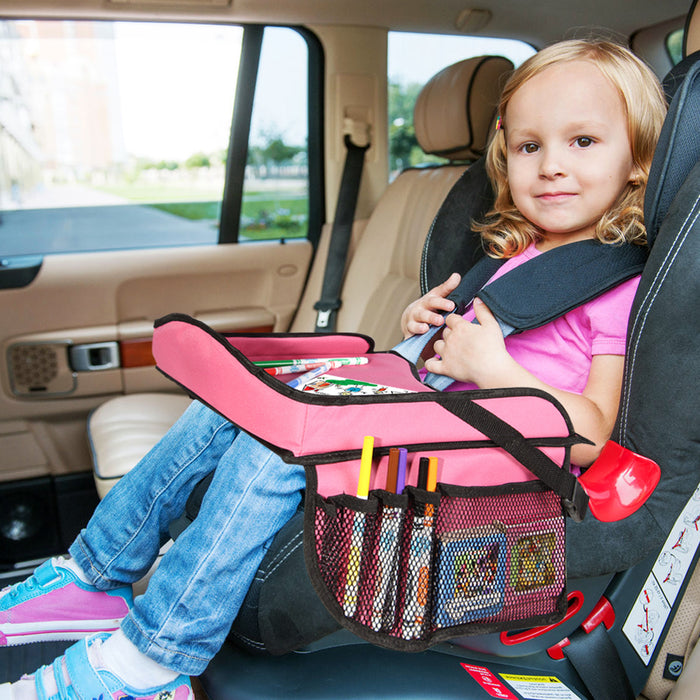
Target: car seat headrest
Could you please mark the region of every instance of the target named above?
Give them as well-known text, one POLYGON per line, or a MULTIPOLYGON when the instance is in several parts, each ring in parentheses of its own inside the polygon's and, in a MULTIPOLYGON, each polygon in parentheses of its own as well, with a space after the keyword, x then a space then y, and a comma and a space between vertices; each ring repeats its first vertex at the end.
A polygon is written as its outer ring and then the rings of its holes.
POLYGON ((700 5, 697 0, 694 0, 693 4, 690 9, 686 20, 684 35, 683 50, 683 55, 688 56, 693 53, 700 50, 700 5))
POLYGON ((424 152, 453 160, 474 160, 484 153, 491 130, 495 124, 495 113, 503 85, 507 76, 513 69, 513 64, 508 59, 497 56, 481 56, 464 60, 447 67, 438 73, 424 86, 417 99, 414 111, 414 125, 417 140, 424 152))

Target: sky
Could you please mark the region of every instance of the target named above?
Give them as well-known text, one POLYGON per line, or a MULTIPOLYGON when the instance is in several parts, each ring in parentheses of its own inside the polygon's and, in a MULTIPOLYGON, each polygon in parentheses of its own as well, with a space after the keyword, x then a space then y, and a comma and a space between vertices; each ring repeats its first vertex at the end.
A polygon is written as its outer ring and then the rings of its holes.
POLYGON ((126 150, 131 155, 156 159, 183 159, 198 151, 208 153, 227 146, 242 31, 236 27, 196 25, 117 23, 115 39, 119 97, 122 108, 122 125, 126 150))
MULTIPOLYGON (((225 147, 228 141, 235 78, 240 52, 241 29, 229 26, 121 23, 117 25, 116 46, 120 99, 123 106, 122 123, 127 153, 144 157, 181 160, 198 151, 209 153, 225 147)), ((306 138, 305 43, 295 31, 280 28, 266 30, 255 107, 253 140, 262 143, 267 135, 282 136, 287 143, 302 145, 306 138)), ((425 82, 440 69, 458 60, 484 53, 501 53, 518 64, 534 51, 520 42, 457 36, 453 37, 391 33, 389 39, 389 78, 397 82, 425 82)))
POLYGON ((418 34, 390 33, 388 44, 388 70, 390 79, 399 82, 425 83, 441 69, 460 60, 484 54, 502 55, 511 59, 516 66, 534 53, 534 49, 520 41, 458 36, 442 36, 418 34))

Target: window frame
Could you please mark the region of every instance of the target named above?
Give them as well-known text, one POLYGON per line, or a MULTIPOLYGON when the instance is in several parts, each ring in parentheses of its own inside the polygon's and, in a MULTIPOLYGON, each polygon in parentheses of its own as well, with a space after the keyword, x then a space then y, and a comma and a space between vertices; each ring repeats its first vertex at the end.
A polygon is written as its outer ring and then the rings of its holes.
POLYGON ((290 29, 299 33, 306 43, 308 51, 307 70, 307 111, 308 207, 307 238, 315 249, 318 243, 325 218, 324 173, 324 122, 323 118, 325 65, 322 46, 317 36, 305 27, 288 25, 239 24, 243 29, 241 53, 228 151, 218 244, 247 243, 239 241, 241 212, 243 203, 245 172, 247 166, 252 118, 264 32, 267 27, 278 27, 290 29))

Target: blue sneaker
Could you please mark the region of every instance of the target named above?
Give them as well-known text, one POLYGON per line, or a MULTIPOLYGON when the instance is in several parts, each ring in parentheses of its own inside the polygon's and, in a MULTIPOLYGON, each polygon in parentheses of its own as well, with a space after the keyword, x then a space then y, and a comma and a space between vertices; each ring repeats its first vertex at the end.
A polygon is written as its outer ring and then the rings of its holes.
POLYGON ((26 580, 0 591, 0 647, 43 641, 80 639, 99 631, 115 631, 133 604, 133 595, 130 585, 104 592, 84 582, 69 568, 64 565, 65 561, 59 557, 45 562, 26 580))
MULTIPOLYGON (((140 689, 130 687, 114 674, 104 669, 93 666, 88 655, 89 648, 94 644, 100 644, 110 636, 106 633, 101 633, 80 641, 68 649, 64 656, 57 658, 49 667, 42 667, 33 674, 23 676, 18 683, 34 682, 34 689, 39 699, 48 700, 194 700, 194 696, 188 676, 181 675, 165 686, 140 689)), ((0 700, 15 700, 13 684, 0 684, 0 700)))

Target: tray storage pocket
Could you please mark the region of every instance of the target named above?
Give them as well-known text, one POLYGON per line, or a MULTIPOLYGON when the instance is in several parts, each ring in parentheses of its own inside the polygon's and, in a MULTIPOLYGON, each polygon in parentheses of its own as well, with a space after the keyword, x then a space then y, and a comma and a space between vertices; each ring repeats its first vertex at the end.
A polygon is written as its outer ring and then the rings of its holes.
POLYGON ((311 505, 313 528, 307 527, 307 563, 317 590, 326 607, 344 626, 370 642, 395 649, 417 651, 450 638, 550 623, 563 617, 566 602, 565 525, 560 498, 538 480, 490 487, 467 487, 439 484, 436 493, 409 486, 399 495, 380 490, 372 491, 367 500, 345 495, 323 498, 315 494, 307 502, 307 519, 311 505))
POLYGON ((467 626, 461 633, 484 633, 516 627, 526 627, 554 622, 564 614, 566 602, 565 524, 560 498, 538 480, 492 487, 462 487, 440 484, 441 504, 435 527, 436 546, 432 627, 436 630, 467 626))

